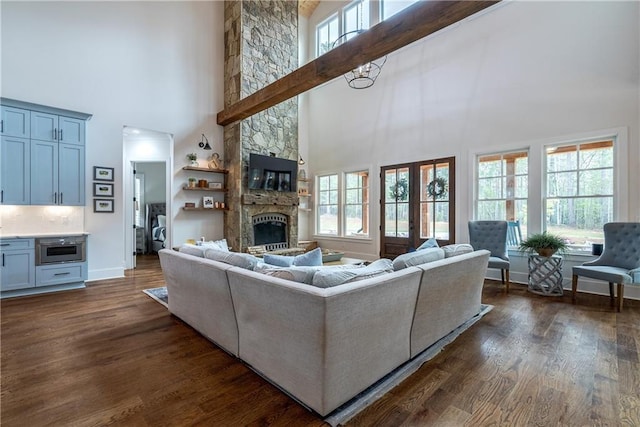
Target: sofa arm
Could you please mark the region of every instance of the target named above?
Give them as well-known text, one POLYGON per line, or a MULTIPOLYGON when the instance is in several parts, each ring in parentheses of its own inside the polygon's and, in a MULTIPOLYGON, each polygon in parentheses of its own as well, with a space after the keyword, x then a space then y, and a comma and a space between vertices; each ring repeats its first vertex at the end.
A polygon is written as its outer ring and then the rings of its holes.
POLYGON ((365 280, 324 289, 267 276, 254 272, 232 268, 228 273, 239 331, 239 357, 291 395, 321 415, 325 415, 350 399, 409 358, 409 335, 421 272, 415 267, 365 280))

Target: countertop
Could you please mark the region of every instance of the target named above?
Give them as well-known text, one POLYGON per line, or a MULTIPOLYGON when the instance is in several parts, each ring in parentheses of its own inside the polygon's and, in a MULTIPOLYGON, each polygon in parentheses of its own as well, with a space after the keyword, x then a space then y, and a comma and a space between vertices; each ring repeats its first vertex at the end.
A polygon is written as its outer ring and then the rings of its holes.
POLYGON ((53 233, 35 233, 13 234, 5 235, 0 233, 0 239, 11 239, 30 238, 53 237, 68 237, 83 236, 87 236, 91 233, 85 232, 57 232, 53 233))

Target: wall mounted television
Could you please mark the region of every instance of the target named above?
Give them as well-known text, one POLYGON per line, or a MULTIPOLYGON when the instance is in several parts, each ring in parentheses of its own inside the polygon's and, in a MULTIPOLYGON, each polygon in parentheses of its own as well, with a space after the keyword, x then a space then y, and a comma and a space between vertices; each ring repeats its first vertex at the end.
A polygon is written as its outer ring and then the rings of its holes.
POLYGON ((248 189, 256 189, 272 191, 293 192, 297 192, 297 171, 298 165, 296 161, 276 157, 250 153, 249 162, 248 189))

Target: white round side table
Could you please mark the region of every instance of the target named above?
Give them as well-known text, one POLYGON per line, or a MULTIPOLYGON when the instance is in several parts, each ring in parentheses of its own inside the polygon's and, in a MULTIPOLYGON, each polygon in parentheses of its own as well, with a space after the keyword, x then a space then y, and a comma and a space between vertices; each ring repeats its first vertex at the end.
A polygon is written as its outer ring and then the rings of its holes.
POLYGON ((534 293, 547 296, 563 296, 563 273, 562 275, 563 259, 561 256, 555 255, 547 257, 531 254, 528 259, 529 277, 528 290, 534 293))

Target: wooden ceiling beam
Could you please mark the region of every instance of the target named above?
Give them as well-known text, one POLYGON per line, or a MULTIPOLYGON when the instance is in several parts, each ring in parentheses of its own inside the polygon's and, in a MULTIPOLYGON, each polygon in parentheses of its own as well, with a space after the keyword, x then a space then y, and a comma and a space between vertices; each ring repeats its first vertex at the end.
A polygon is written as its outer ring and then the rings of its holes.
POLYGON ((499 2, 499 1, 419 1, 404 10, 372 27, 367 31, 355 37, 276 81, 233 104, 217 114, 217 123, 224 126, 246 118, 333 79, 362 64, 379 58, 459 21, 499 2))

